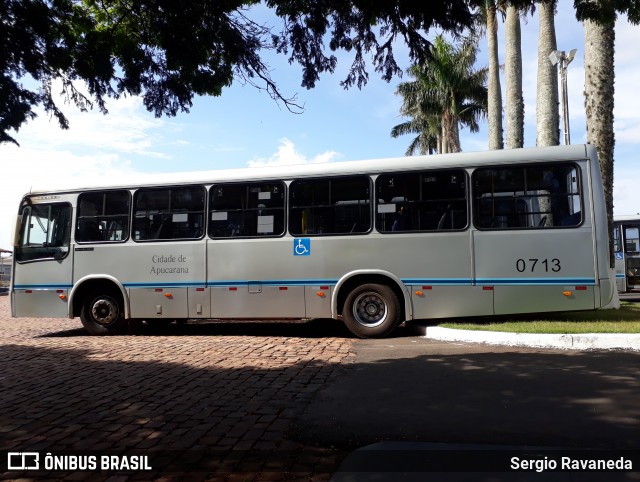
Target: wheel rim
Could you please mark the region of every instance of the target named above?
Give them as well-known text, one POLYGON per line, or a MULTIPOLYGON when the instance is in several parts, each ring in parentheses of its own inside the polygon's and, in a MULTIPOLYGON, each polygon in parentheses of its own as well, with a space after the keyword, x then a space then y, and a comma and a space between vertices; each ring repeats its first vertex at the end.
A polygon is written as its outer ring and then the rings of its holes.
POLYGON ((362 325, 368 327, 374 327, 383 323, 387 317, 388 311, 386 301, 377 292, 365 292, 357 297, 353 304, 353 309, 352 309, 355 320, 362 325))
POLYGON ((107 297, 101 297, 93 302, 91 309, 92 318, 100 325, 109 325, 119 316, 119 310, 117 302, 113 298, 107 297))

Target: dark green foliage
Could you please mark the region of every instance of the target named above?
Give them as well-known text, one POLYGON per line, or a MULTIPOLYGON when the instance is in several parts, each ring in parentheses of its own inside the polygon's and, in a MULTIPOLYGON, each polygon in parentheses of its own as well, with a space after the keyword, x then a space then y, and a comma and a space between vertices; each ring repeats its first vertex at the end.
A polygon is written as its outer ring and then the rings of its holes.
MULTIPOLYGON (((265 49, 275 49, 303 67, 301 86, 313 88, 323 72, 334 72, 337 61, 334 51, 341 50, 353 53, 353 64, 341 85, 362 87, 368 80, 367 60, 386 81, 403 71, 395 60, 393 48, 397 41, 407 45, 413 63, 422 64, 428 54, 427 31, 433 27, 457 34, 472 27, 480 0, 431 1, 403 0, 372 2, 368 0, 265 0, 265 4, 281 19, 283 25, 276 27, 258 24, 250 18, 251 9, 259 0, 0 0, 0 142, 16 142, 9 132, 18 130, 22 124, 35 116, 34 109, 40 107, 57 118, 62 128, 68 128, 68 121, 55 103, 51 88, 60 84, 67 101, 84 110, 95 107, 106 114, 106 98, 140 94, 147 109, 158 116, 188 111, 195 95, 220 95, 225 87, 238 79, 264 90, 291 110, 301 110, 293 98, 286 98, 278 89, 261 57, 265 49)), ((610 0, 630 5, 626 10, 637 14, 638 6, 631 0, 610 0)))

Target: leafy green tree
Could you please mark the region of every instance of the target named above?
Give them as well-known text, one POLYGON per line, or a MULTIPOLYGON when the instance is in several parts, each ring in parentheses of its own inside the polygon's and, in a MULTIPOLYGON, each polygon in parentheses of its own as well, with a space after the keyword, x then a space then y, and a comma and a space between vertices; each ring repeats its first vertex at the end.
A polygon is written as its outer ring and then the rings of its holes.
POLYGON ((338 58, 331 52, 341 49, 352 52, 354 59, 343 86, 362 86, 367 82, 366 58, 370 53, 374 70, 387 80, 401 72, 393 54, 394 41, 400 39, 408 46, 411 59, 423 61, 429 44, 424 33, 434 26, 459 34, 473 22, 474 0, 434 1, 426 8, 417 2, 403 1, 374 2, 333 0, 314 2, 295 0, 265 0, 265 5, 283 21, 280 27, 263 26, 251 18, 251 8, 260 0, 135 0, 0 0, 0 142, 16 142, 10 133, 35 116, 35 109, 40 107, 57 118, 62 128, 68 128, 68 121, 57 105, 52 91, 55 81, 60 82, 68 101, 84 111, 95 106, 106 114, 106 99, 123 95, 140 95, 147 109, 157 116, 189 111, 194 95, 217 95, 239 78, 262 89, 294 111, 300 109, 294 98, 287 97, 280 92, 261 56, 266 49, 276 50, 303 67, 302 86, 312 89, 323 72, 334 72, 338 58))
POLYGON ((465 40, 459 47, 445 41, 442 36, 437 36, 430 50, 429 58, 425 63, 411 67, 407 72, 414 80, 399 84, 396 93, 404 98, 400 114, 411 117, 409 121, 394 127, 390 135, 395 137, 408 133, 417 133, 418 137, 414 139, 406 153, 411 154, 419 147, 421 153, 433 152, 434 145, 440 153, 460 151, 459 125, 467 127, 473 132, 477 132, 479 128, 478 120, 487 113, 487 69, 474 70, 477 52, 477 42, 475 38, 465 40))

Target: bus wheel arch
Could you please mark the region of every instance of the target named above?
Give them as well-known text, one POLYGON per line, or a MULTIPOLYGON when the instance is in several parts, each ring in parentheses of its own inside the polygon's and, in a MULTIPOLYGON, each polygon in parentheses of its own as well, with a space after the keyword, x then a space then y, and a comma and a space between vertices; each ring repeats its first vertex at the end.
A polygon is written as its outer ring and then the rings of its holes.
POLYGON ((98 277, 79 281, 71 292, 70 307, 72 316, 79 316, 83 325, 91 334, 98 335, 123 334, 127 331, 128 306, 126 293, 120 283, 113 279, 98 277))
POLYGON ((363 338, 388 336, 402 321, 411 317, 411 306, 407 303, 408 297, 401 281, 389 273, 371 272, 364 272, 345 277, 338 282, 335 292, 333 313, 336 318, 340 317, 351 331, 357 336, 363 338))

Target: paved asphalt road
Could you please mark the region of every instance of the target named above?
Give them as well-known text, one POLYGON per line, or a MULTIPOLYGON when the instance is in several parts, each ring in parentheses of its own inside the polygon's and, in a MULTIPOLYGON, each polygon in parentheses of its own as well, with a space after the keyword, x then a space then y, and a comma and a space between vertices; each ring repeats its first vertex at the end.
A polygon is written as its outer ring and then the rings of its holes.
MULTIPOLYGON (((154 471, 144 473, 63 471, 46 474, 45 479, 121 481, 128 480, 330 480, 401 480, 396 473, 341 472, 340 462, 355 450, 376 442, 413 443, 421 449, 433 442, 439 447, 492 447, 496 445, 630 449, 640 454, 640 353, 620 351, 566 351, 436 342, 402 332, 388 340, 356 340, 336 322, 320 321, 303 324, 221 324, 174 326, 159 331, 145 326, 138 336, 90 337, 81 328, 78 320, 11 319, 8 315, 8 297, 0 297, 0 457, 10 450, 35 450, 57 453, 144 453, 156 458, 154 471), (157 458, 164 454, 179 458, 178 470, 164 471, 157 458)), ((3 472, 0 459, 0 479, 34 478, 34 473, 3 472)), ((414 480, 454 480, 452 474, 428 477, 413 472, 414 480)), ((466 472, 467 480, 507 480, 499 477, 483 479, 466 472)), ((616 480, 640 480, 636 471, 616 480)), ((588 480, 614 480, 608 473, 601 477, 588 480)))

